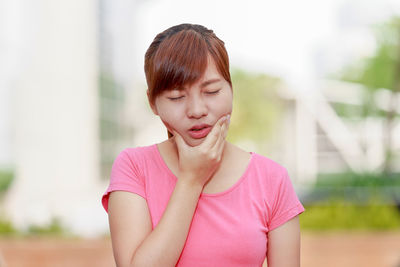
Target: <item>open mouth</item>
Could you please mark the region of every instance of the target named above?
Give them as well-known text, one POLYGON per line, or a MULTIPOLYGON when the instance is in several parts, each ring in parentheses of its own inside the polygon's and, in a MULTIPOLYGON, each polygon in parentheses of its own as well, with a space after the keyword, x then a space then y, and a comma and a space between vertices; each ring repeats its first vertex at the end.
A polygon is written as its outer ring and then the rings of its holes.
POLYGON ((192 131, 200 131, 206 128, 208 128, 211 126, 207 124, 199 124, 194 126, 189 130, 192 131))
POLYGON ((206 128, 207 127, 204 127, 196 129, 191 129, 191 131, 201 131, 201 130, 206 128))
POLYGON ((196 139, 203 138, 208 135, 212 128, 210 125, 204 124, 200 124, 193 127, 189 130, 189 134, 191 137, 196 139))

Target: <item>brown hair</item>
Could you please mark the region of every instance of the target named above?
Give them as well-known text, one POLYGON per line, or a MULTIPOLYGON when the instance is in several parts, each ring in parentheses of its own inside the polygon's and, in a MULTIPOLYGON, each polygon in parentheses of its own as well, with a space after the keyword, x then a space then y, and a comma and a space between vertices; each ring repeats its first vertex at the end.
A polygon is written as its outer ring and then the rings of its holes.
POLYGON ((208 29, 203 26, 194 24, 181 24, 169 28, 156 36, 145 54, 145 63, 144 67, 148 88, 149 102, 153 104, 157 96, 164 91, 176 88, 181 88, 186 85, 191 85, 201 78, 208 64, 208 56, 211 56, 216 65, 217 69, 225 80, 232 86, 229 68, 229 58, 223 41, 218 38, 212 30, 208 29))

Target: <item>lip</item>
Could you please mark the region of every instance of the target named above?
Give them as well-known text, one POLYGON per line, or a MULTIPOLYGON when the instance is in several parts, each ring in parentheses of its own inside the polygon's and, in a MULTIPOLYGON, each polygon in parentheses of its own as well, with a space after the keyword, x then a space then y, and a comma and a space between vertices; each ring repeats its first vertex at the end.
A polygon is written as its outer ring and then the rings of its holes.
POLYGON ((211 130, 212 129, 211 125, 205 124, 198 124, 189 129, 189 131, 188 131, 190 136, 195 139, 200 139, 206 137, 211 130))

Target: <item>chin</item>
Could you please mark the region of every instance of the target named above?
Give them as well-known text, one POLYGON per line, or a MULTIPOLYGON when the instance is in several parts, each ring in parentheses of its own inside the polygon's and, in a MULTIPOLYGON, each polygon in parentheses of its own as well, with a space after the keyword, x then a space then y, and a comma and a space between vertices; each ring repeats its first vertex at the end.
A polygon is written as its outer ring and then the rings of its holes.
POLYGON ((195 139, 185 140, 186 144, 192 147, 194 147, 199 145, 203 143, 205 139, 206 138, 201 138, 203 139, 195 139))

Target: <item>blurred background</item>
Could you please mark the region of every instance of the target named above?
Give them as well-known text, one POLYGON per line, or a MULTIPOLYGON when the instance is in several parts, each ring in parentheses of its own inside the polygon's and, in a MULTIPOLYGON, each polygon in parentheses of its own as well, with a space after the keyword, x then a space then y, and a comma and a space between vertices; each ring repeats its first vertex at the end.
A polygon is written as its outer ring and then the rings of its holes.
POLYGON ((187 22, 201 24, 212 29, 225 42, 230 58, 234 92, 234 107, 228 139, 243 148, 269 157, 287 168, 298 195, 307 210, 300 217, 302 232, 302 266, 400 266, 400 2, 396 0, 367 0, 246 1, 120 0, 52 1, 0 0, 0 266, 115 266, 112 256, 107 214, 101 205, 101 197, 108 185, 111 167, 115 158, 123 148, 158 143, 167 137, 165 128, 148 107, 143 67, 144 53, 156 34, 173 25, 187 22))

